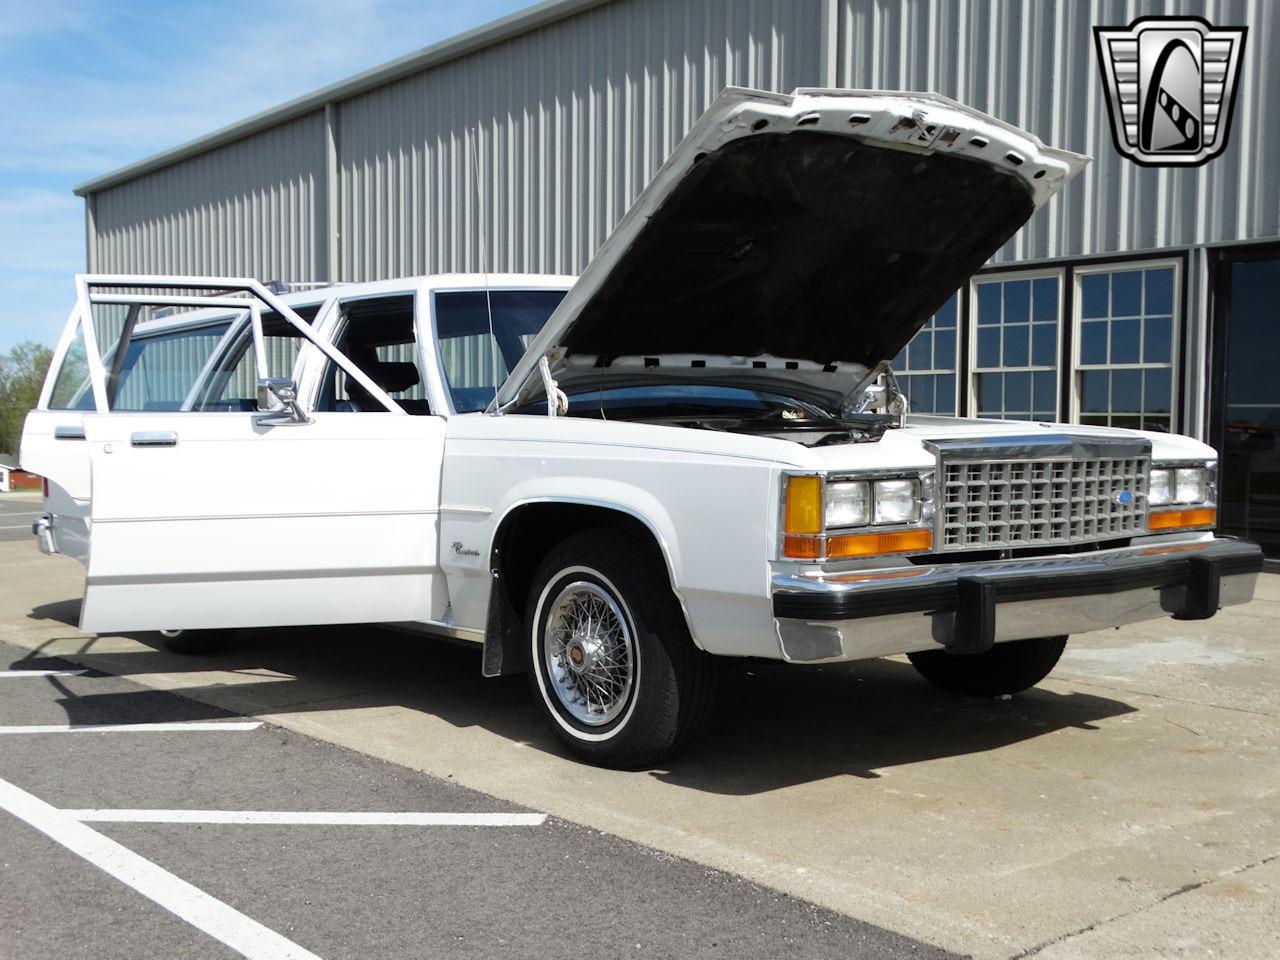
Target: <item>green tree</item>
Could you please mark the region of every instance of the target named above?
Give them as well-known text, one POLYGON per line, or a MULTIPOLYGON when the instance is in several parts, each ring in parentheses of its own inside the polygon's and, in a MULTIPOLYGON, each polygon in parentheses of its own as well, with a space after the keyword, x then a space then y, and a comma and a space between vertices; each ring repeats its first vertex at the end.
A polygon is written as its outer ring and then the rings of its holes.
POLYGON ((41 388, 52 359, 52 352, 48 347, 29 341, 14 346, 7 354, 0 355, 0 452, 16 454, 26 414, 37 405, 41 388))

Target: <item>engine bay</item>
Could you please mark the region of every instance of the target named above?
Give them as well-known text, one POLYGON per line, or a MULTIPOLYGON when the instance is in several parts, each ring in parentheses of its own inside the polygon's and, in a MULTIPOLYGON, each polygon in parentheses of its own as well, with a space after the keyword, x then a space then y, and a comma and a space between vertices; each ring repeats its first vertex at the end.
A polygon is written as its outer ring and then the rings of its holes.
POLYGON ((837 444, 872 442, 879 440, 887 430, 897 424, 899 418, 884 414, 862 414, 851 418, 823 417, 765 417, 749 418, 722 416, 678 417, 674 418, 636 418, 636 422, 644 422, 670 426, 744 434, 798 443, 809 447, 837 444))

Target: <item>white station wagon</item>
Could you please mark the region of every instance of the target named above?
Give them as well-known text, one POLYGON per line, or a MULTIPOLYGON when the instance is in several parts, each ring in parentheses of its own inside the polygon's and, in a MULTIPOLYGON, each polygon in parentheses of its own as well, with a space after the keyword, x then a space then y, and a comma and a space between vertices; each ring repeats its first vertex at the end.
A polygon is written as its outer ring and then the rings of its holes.
POLYGON ((719 656, 821 663, 905 653, 929 681, 974 695, 1000 695, 1033 686, 1054 667, 1069 634, 1161 617, 1199 619, 1251 598, 1263 557, 1256 545, 1215 535, 1215 451, 1188 437, 1084 426, 909 416, 887 360, 1087 160, 936 95, 801 90, 789 96, 730 89, 694 126, 581 276, 442 276, 279 292, 250 279, 86 275, 40 402, 25 424, 21 464, 48 479, 47 513, 34 526, 43 550, 79 556, 88 566, 81 624, 86 631, 164 630, 175 649, 205 649, 237 628, 330 623, 403 623, 482 645, 486 676, 524 672, 553 730, 578 758, 621 767, 652 765, 687 742, 710 707, 719 656))

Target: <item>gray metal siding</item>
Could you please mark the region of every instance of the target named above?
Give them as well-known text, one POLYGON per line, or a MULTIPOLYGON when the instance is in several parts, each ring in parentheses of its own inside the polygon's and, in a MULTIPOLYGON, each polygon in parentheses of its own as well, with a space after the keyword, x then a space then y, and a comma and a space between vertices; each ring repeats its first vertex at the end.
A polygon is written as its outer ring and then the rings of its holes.
POLYGON ((91 263, 97 272, 139 272, 206 275, 247 275, 265 279, 307 280, 316 276, 318 243, 323 237, 323 111, 318 112, 94 194, 91 263))
POLYGON ((840 0, 836 21, 837 81, 841 86, 936 91, 1031 131, 1049 144, 1091 155, 1095 161, 1001 250, 993 262, 1091 255, 1280 236, 1280 180, 1272 172, 1280 161, 1280 116, 1263 93, 1280 89, 1280 60, 1271 55, 1280 27, 1280 9, 1270 0, 1224 0, 1220 2, 1025 2, 1021 0, 840 0), (1222 156, 1196 169, 1151 169, 1130 162, 1115 150, 1095 53, 1092 26, 1125 25, 1141 15, 1196 15, 1222 26, 1248 24, 1249 32, 1228 148, 1222 156))
POLYGON ((785 90, 818 82, 819 4, 764 0, 726 4, 659 0, 627 0, 608 4, 340 103, 337 124, 339 196, 338 278, 355 281, 428 272, 479 270, 482 237, 490 271, 578 272, 697 117, 726 84, 785 90), (473 157, 480 162, 478 202, 473 157))
POLYGON ((360 280, 481 267, 481 238, 492 271, 578 272, 698 114, 726 84, 783 90, 809 85, 935 90, 1027 128, 1049 143, 1092 154, 1096 161, 995 257, 997 263, 1280 237, 1280 113, 1265 108, 1264 92, 1280 89, 1280 61, 1266 55, 1280 29, 1280 12, 1269 0, 1037 2, 990 0, 613 0, 339 101, 330 107, 331 128, 322 109, 90 195, 91 262, 96 270, 253 274, 263 278, 360 280), (1229 149, 1222 157, 1193 170, 1142 169, 1115 152, 1095 58, 1091 28, 1151 14, 1195 14, 1221 25, 1250 25, 1229 149), (479 210, 472 180, 472 149, 481 161, 479 210))

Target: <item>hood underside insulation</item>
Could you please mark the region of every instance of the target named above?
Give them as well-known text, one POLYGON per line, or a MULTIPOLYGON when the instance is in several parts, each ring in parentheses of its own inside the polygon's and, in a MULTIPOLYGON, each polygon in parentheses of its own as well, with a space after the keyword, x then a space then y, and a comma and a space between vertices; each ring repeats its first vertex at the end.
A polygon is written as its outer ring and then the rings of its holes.
POLYGON ((661 205, 563 341, 569 353, 591 355, 603 363, 620 356, 687 354, 787 357, 821 362, 851 361, 869 365, 894 356, 947 298, 1023 225, 1035 207, 1027 185, 1014 175, 962 156, 922 153, 870 143, 847 135, 795 130, 734 139, 701 158, 661 205))

